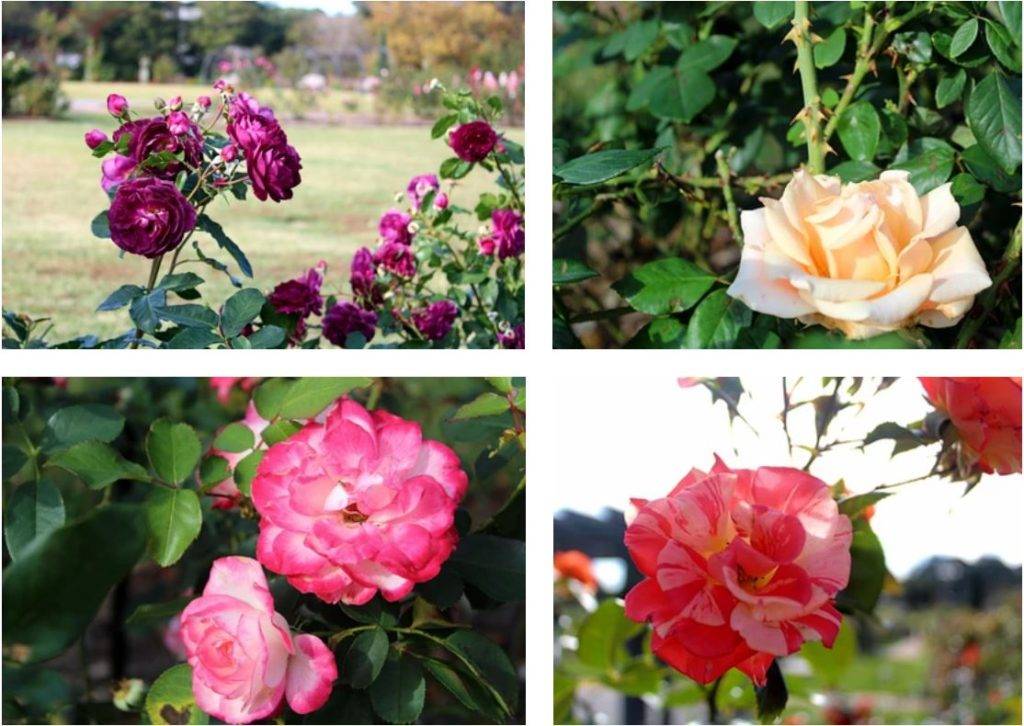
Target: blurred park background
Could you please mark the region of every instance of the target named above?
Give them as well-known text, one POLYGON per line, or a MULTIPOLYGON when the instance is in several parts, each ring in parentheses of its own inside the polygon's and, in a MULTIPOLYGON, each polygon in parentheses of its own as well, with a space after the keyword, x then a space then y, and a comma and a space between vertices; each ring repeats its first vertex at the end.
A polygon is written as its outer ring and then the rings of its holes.
MULTIPOLYGON (((642 579, 623 543, 629 498, 662 498, 692 467, 708 471, 717 452, 731 468, 801 465, 787 456, 787 439, 780 420, 781 390, 779 378, 744 377, 739 401, 713 396, 701 386, 681 390, 671 378, 630 379, 628 384, 585 376, 559 388, 560 471, 554 472, 560 484, 554 495, 555 629, 554 723, 709 723, 705 690, 652 657, 646 643, 650 629, 626 619, 619 599, 642 579), (593 454, 613 450, 614 457, 593 454)), ((964 484, 929 476, 901 488, 870 510, 870 525, 881 543, 887 572, 874 616, 847 615, 832 651, 812 642, 779 662, 790 694, 781 722, 787 724, 1021 723, 1021 560, 1024 542, 1019 525, 1024 479, 1018 475, 985 475, 967 495, 964 484)), ((842 481, 850 495, 926 473, 936 453, 928 446, 892 455, 892 441, 865 446, 836 446, 815 461, 811 472, 830 485, 842 481)), ((930 410, 917 379, 899 379, 876 393, 871 379, 863 382, 863 400, 837 426, 840 439, 858 441, 884 421, 914 422, 930 410)), ((734 669, 726 674, 717 693, 720 723, 756 723, 754 690, 746 676, 734 669)), ((797 445, 814 440, 816 411, 809 404, 789 414, 790 434, 797 445)), ((794 401, 812 398, 830 387, 819 378, 789 380, 794 401)))
MULTIPOLYGON (((117 259, 113 245, 90 235, 89 223, 107 202, 99 184, 101 166, 84 145, 83 134, 94 126, 109 133, 115 125, 105 110, 106 95, 119 92, 143 115, 153 108, 153 99, 181 96, 187 104, 222 77, 274 109, 303 159, 302 181, 293 199, 280 205, 252 202, 211 211, 253 260, 256 286, 266 289, 323 259, 330 265, 326 288, 333 293, 347 280, 351 253, 376 239, 376 222, 413 175, 434 171, 451 153, 442 140, 430 140, 430 127, 440 112, 439 94, 427 92, 431 79, 503 100, 507 112, 504 129, 513 140, 523 141, 523 4, 516 2, 345 2, 290 0, 283 2, 3 2, 3 302, 6 309, 55 319, 54 342, 86 332, 111 335, 123 332, 118 313, 93 313, 106 288, 146 279, 146 259, 117 259)), ((459 181, 451 200, 468 204, 492 183, 483 171, 459 181)), ((210 276, 212 300, 231 289, 226 279, 210 276)))

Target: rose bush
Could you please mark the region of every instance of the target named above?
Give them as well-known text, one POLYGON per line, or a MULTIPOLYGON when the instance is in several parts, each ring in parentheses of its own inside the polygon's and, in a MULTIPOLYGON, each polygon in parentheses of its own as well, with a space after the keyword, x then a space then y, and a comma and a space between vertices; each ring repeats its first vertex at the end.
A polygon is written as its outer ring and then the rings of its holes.
POLYGON ((102 723, 309 722, 521 722, 523 603, 525 592, 525 395, 522 380, 504 379, 88 379, 4 379, 4 721, 102 723))
POLYGON ((1020 16, 1017 3, 948 3, 800 2, 651 3, 608 14, 601 7, 556 3, 554 328, 556 347, 723 348, 832 347, 1020 347, 1020 16))
MULTIPOLYGON (((123 97, 111 93, 107 110, 121 124, 109 137, 99 128, 86 133, 85 144, 102 162, 101 188, 112 198, 109 209, 93 219, 93 233, 112 240, 121 250, 153 260, 147 284, 123 284, 100 304, 98 313, 127 308, 135 329, 109 341, 86 335, 54 347, 269 348, 335 346, 426 347, 524 348, 524 155, 522 146, 495 129, 504 112, 499 98, 476 99, 470 92, 431 86, 446 111, 430 130, 433 140, 444 139, 454 154, 435 171, 416 174, 378 222, 379 246, 359 249, 353 257, 347 286, 324 260, 266 292, 244 285, 223 261, 203 251, 204 236, 213 240, 247 278, 254 272, 244 252, 210 216, 209 205, 222 194, 244 201, 250 188, 258 201, 282 202, 292 198, 301 183, 302 161, 270 107, 218 80, 219 104, 201 96, 186 112, 180 99, 157 101, 158 117, 138 118, 123 97), (201 301, 204 278, 179 266, 195 263, 227 275, 238 291, 221 304, 201 301), (463 207, 455 197, 459 181, 477 169, 495 177, 495 188, 463 207), (182 256, 190 246, 195 258, 182 256)), ((48 345, 42 322, 5 310, 5 347, 42 347, 48 345)))

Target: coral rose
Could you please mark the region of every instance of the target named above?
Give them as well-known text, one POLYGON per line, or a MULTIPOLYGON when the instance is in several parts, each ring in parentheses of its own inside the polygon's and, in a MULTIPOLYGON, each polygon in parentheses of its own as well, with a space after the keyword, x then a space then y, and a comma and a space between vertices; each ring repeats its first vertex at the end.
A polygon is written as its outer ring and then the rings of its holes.
POLYGON ((966 451, 984 472, 1006 474, 1022 472, 1022 378, 996 378, 946 377, 946 378, 920 378, 929 399, 934 406, 948 415, 966 451))
POLYGON ((779 200, 762 198, 763 208, 741 213, 744 243, 738 275, 727 292, 756 311, 783 318, 794 318, 839 330, 855 340, 919 324, 937 328, 954 326, 970 309, 975 294, 992 284, 967 228, 957 226, 960 210, 947 183, 920 197, 909 183, 906 171, 884 171, 877 180, 843 185, 838 177, 816 176, 799 169, 779 200))
POLYGON ((577 581, 591 592, 597 592, 598 582, 594 574, 591 558, 581 551, 577 550, 569 550, 567 551, 557 551, 554 556, 554 568, 559 576, 577 581))
POLYGON ((185 235, 195 227, 197 217, 194 209, 172 182, 148 177, 139 177, 119 184, 108 212, 109 227, 112 241, 123 250, 150 258, 154 258, 172 250, 181 243, 185 235))
POLYGON ((285 575, 293 587, 330 603, 365 604, 379 591, 387 601, 395 601, 407 596, 415 584, 434 578, 459 541, 453 515, 469 483, 456 454, 441 442, 423 439, 420 425, 381 410, 369 412, 353 400, 340 399, 326 414, 286 440, 269 448, 260 463, 252 487, 252 500, 261 517, 256 556, 269 570, 285 575))
POLYGON ((278 711, 283 697, 295 713, 306 714, 320 708, 328 699, 337 676, 337 667, 333 654, 319 638, 308 634, 292 635, 285 619, 276 612, 263 570, 256 560, 232 555, 215 560, 202 596, 192 601, 181 614, 180 632, 192 671, 192 688, 197 704, 204 712, 228 723, 244 724, 266 718, 278 711))
POLYGON ((762 686, 774 658, 796 652, 804 641, 818 640, 830 648, 838 633, 842 617, 833 604, 834 597, 848 582, 851 564, 850 549, 852 532, 850 520, 839 512, 826 484, 809 474, 792 468, 764 468, 732 471, 718 459, 709 474, 693 469, 664 499, 632 501, 639 511, 625 533, 625 545, 645 579, 626 595, 626 615, 636 621, 651 621, 654 629, 652 649, 662 660, 699 683, 708 684, 735 666, 762 686))

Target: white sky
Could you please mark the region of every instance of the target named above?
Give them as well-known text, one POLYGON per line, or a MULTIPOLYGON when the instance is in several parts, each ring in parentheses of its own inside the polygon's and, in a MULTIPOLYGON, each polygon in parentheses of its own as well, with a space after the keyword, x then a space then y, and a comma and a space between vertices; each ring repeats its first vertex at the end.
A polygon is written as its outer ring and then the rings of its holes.
MULTIPOLYGON (((596 513, 606 506, 622 509, 631 497, 653 498, 664 495, 693 467, 708 469, 717 451, 732 468, 803 465, 806 454, 795 452, 796 461, 787 459, 785 437, 779 420, 782 404, 780 378, 743 378, 747 395, 739 409, 760 433, 758 437, 738 419, 731 428, 724 403, 711 404, 711 394, 702 386, 682 390, 673 378, 615 378, 583 376, 561 380, 557 388, 559 451, 554 508, 596 513)), ((986 476, 967 497, 963 497, 964 484, 932 479, 907 485, 877 504, 872 524, 883 544, 889 569, 899 578, 933 555, 950 555, 970 561, 992 554, 1011 564, 1020 564, 1024 544, 1021 521, 1024 510, 1024 476, 986 476)), ((920 448, 889 459, 892 442, 878 442, 861 451, 849 447, 826 454, 812 466, 811 472, 830 485, 842 477, 854 493, 925 474, 933 463, 935 448, 920 448)), ((834 427, 843 439, 859 438, 884 420, 908 424, 922 418, 930 410, 917 380, 911 377, 868 399, 865 407, 854 417, 849 410, 841 414, 834 427)), ((814 443, 813 407, 805 406, 789 416, 794 443, 814 443)), ((825 392, 819 379, 802 381, 791 400, 807 400, 825 392)), ((873 381, 865 381, 865 389, 873 390, 873 381)))
POLYGON ((342 14, 343 15, 351 15, 355 13, 355 4, 349 0, 273 0, 272 4, 285 8, 312 9, 319 9, 330 15, 342 14))

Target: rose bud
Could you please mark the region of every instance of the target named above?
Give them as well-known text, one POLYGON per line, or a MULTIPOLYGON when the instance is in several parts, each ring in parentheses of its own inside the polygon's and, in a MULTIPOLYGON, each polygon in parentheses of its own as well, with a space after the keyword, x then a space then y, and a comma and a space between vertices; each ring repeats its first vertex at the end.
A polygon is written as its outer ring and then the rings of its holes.
POLYGON ((447 208, 449 203, 448 197, 444 192, 440 193, 435 196, 433 204, 435 208, 439 210, 443 210, 447 208))
POLYGON ((91 149, 95 149, 102 143, 108 141, 107 135, 99 129, 93 129, 85 133, 84 137, 86 145, 91 149))
POLYGON ((180 111, 183 105, 182 99, 179 95, 171 98, 167 105, 167 106, 170 111, 180 111))
POLYGON ((468 162, 479 162, 486 158, 494 148, 498 140, 497 135, 488 122, 481 120, 476 120, 459 126, 453 130, 449 138, 449 144, 458 158, 468 162))
POLYGON ((218 91, 226 91, 229 87, 227 83, 224 79, 219 79, 213 84, 213 88, 218 91))
POLYGON ((232 144, 229 144, 222 148, 220 154, 222 159, 226 162, 232 161, 237 158, 238 150, 236 146, 232 144))
POLYGON ((128 103, 125 97, 118 94, 109 94, 107 98, 107 111, 115 118, 122 118, 128 113, 128 103))
POLYGON ((204 95, 200 96, 196 99, 196 103, 203 109, 208 109, 211 105, 211 97, 204 95))
POLYGON ((188 133, 192 125, 187 115, 180 111, 175 111, 167 116, 167 125, 172 135, 179 136, 188 133))

